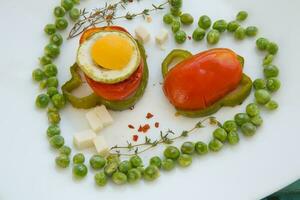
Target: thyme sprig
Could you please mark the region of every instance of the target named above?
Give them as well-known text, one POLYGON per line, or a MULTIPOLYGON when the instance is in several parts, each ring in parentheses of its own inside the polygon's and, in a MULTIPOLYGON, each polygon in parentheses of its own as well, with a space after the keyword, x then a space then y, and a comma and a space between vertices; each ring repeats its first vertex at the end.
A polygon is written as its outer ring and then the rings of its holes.
POLYGON ((147 136, 145 138, 144 142, 143 142, 139 144, 132 144, 131 142, 127 141, 127 145, 125 146, 120 146, 116 145, 112 147, 111 146, 110 153, 112 154, 116 154, 120 156, 129 156, 141 154, 153 148, 154 148, 160 144, 171 144, 175 141, 179 139, 184 138, 189 136, 197 130, 205 127, 204 124, 207 120, 212 125, 222 126, 221 125, 221 123, 214 117, 209 117, 200 121, 192 128, 191 129, 182 131, 178 136, 174 136, 177 134, 175 132, 170 129, 168 129, 164 134, 161 130, 160 133, 160 138, 155 140, 153 140, 147 136), (125 153, 120 150, 124 150, 128 151, 125 153))
MULTIPOLYGON (((130 3, 134 2, 134 0, 119 0, 121 1, 111 4, 107 4, 107 2, 103 8, 96 8, 89 12, 85 9, 80 10, 80 19, 75 23, 70 32, 68 36, 68 40, 69 39, 73 38, 79 35, 89 28, 94 27, 102 23, 106 23, 108 26, 113 24, 115 20, 123 19, 132 20, 137 17, 140 16, 144 17, 149 16, 151 12, 157 11, 159 10, 163 10, 165 7, 169 2, 168 1, 164 3, 158 5, 152 4, 152 8, 146 8, 141 11, 136 13, 132 13, 128 12, 124 15, 118 16, 116 16, 117 10, 120 6, 121 7, 126 10, 126 6, 130 3)), ((141 0, 137 0, 135 1, 139 1, 141 0)))

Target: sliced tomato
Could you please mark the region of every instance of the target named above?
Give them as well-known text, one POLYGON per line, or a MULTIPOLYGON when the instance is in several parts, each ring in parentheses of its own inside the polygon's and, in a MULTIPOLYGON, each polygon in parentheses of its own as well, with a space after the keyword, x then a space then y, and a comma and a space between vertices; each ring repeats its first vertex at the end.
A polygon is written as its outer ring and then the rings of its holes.
MULTIPOLYGON (((107 100, 122 100, 126 99, 135 93, 141 82, 143 74, 144 66, 143 60, 141 60, 141 62, 137 70, 127 79, 121 82, 114 84, 107 84, 99 82, 97 82, 85 75, 87 82, 94 92, 98 95, 102 97, 107 100)), ((92 28, 85 31, 82 35, 80 39, 80 44, 82 43, 93 34, 98 32, 102 30, 115 30, 122 31, 128 33, 127 30, 121 27, 117 26, 110 26, 106 27, 92 28)))

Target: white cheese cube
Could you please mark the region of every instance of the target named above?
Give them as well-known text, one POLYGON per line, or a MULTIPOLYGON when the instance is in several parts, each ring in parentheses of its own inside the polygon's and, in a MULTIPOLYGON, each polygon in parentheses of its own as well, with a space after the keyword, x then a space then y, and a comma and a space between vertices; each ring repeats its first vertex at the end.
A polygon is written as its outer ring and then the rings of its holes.
POLYGON ((100 106, 97 106, 94 110, 98 117, 98 119, 99 117, 101 121, 104 127, 105 127, 112 124, 113 122, 113 120, 110 114, 104 105, 100 106))
POLYGON ((168 31, 164 29, 162 30, 161 31, 158 35, 157 35, 155 39, 156 39, 156 43, 160 45, 164 44, 167 40, 168 38, 168 31))
POLYGON ((96 132, 100 131, 103 127, 103 124, 101 120, 98 116, 94 109, 86 113, 86 117, 90 126, 92 130, 96 132))
POLYGON ((109 152, 109 148, 106 142, 104 137, 100 135, 95 138, 93 140, 94 145, 96 149, 97 153, 103 156, 106 156, 109 152))
POLYGON ((144 43, 148 42, 150 39, 150 35, 146 28, 142 26, 138 26, 135 30, 135 32, 137 39, 144 43))
POLYGON ((86 130, 75 134, 73 137, 73 141, 76 147, 80 149, 88 148, 92 146, 93 146, 93 139, 97 138, 96 137, 96 133, 91 130, 86 130))

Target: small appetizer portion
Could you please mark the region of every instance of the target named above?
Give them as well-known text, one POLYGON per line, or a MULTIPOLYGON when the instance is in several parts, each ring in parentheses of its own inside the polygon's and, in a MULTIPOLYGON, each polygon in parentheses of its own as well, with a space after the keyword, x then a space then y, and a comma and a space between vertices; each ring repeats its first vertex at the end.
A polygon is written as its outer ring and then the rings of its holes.
POLYGON ((250 93, 252 86, 252 82, 250 78, 242 73, 243 67, 243 58, 239 56, 231 50, 227 49, 213 49, 194 55, 187 51, 177 49, 172 51, 165 59, 162 65, 162 73, 164 78, 163 89, 165 96, 167 97, 171 104, 175 106, 178 114, 190 117, 203 117, 214 113, 224 106, 235 106, 241 104, 250 93), (169 66, 174 58, 180 58, 184 61, 179 62, 176 66, 169 70, 169 66))
POLYGON ((110 26, 108 27, 94 28, 86 30, 80 38, 80 45, 77 56, 77 63, 72 66, 71 69, 72 79, 63 85, 62 90, 67 99, 74 107, 88 109, 96 106, 97 105, 104 105, 108 108, 114 110, 124 110, 134 106, 136 102, 140 99, 144 92, 148 81, 148 68, 146 60, 145 51, 142 45, 131 36, 124 28, 116 26, 110 26), (79 73, 79 69, 83 71, 85 80, 94 92, 88 96, 80 98, 72 95, 72 91, 80 86, 83 81, 79 73))

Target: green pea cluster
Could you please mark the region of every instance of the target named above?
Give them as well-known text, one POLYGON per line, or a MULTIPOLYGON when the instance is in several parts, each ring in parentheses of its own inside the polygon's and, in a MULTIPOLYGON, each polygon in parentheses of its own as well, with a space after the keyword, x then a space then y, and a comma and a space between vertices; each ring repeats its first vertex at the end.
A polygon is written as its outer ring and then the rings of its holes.
MULTIPOLYGON (((68 26, 68 21, 65 14, 69 14, 69 18, 74 21, 80 17, 80 11, 74 5, 79 4, 79 0, 61 0, 61 4, 53 9, 53 14, 55 18, 53 23, 45 24, 44 31, 49 38, 49 42, 44 49, 44 55, 39 60, 41 67, 40 67, 32 71, 32 79, 40 84, 40 90, 46 90, 44 93, 40 94, 36 97, 35 103, 38 108, 44 109, 48 108, 47 111, 48 122, 50 124, 46 132, 51 147, 59 150, 59 155, 55 159, 56 164, 58 167, 65 168, 70 165, 70 160, 71 148, 64 145, 65 143, 64 139, 61 135, 59 124, 61 119, 59 112, 60 109, 64 108, 66 101, 64 95, 58 90, 59 82, 57 77, 58 71, 58 67, 53 62, 60 54, 60 47, 63 43, 63 38, 59 31, 65 30, 68 26)), ((78 166, 73 171, 75 173, 84 174, 84 167, 78 166)), ((75 160, 77 161, 79 156, 77 155, 75 160)))

